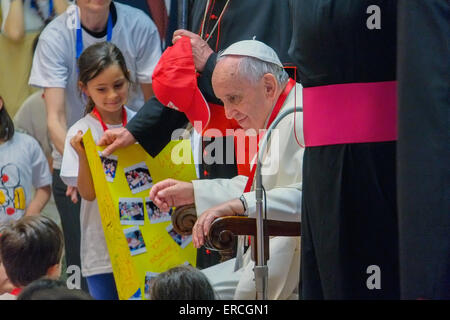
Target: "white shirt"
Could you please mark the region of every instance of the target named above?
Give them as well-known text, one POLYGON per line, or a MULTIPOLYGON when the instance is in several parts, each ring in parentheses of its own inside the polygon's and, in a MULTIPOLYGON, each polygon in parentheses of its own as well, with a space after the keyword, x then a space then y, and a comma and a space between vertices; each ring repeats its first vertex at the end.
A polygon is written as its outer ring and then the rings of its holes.
MULTIPOLYGON (((24 9, 23 11, 24 15, 24 23, 25 31, 36 31, 44 26, 44 22, 38 14, 36 9, 31 7, 31 0, 25 0, 23 5, 24 9)), ((8 16, 9 11, 12 0, 1 0, 2 18, 2 24, 1 31, 4 32, 4 28, 7 16, 8 16)), ((36 0, 37 4, 42 14, 45 19, 49 18, 49 0, 36 0)))
MULTIPOLYGON (((82 273, 84 277, 105 273, 111 273, 112 269, 101 221, 97 200, 89 201, 82 199, 80 211, 81 237, 81 246, 80 248, 82 273)), ((103 129, 99 121, 91 115, 87 115, 78 121, 69 129, 66 137, 60 175, 64 183, 69 186, 77 186, 79 162, 78 155, 70 144, 70 140, 80 129, 84 134, 90 127, 95 143, 99 140, 103 134, 103 129)), ((126 108, 128 122, 135 114, 135 112, 126 108)), ((107 125, 108 128, 115 128, 123 126, 122 125, 107 125)))
MULTIPOLYGON (((263 154, 262 182, 267 192, 267 219, 277 219, 287 221, 300 221, 301 202, 302 165, 304 149, 298 144, 294 132, 294 128, 298 136, 300 144, 304 144, 303 137, 303 115, 302 112, 292 113, 281 120, 276 127, 278 134, 273 133, 263 154)), ((298 237, 272 237, 270 241, 270 258, 268 262, 269 276, 268 299, 287 299, 291 297, 298 284, 299 278, 300 252, 300 241, 298 237)), ((211 207, 232 199, 237 198, 242 194, 248 178, 244 176, 237 176, 231 179, 225 179, 197 180, 193 181, 195 203, 198 216, 211 207)), ((243 256, 237 253, 237 260, 243 260, 242 267, 235 272, 238 277, 234 299, 254 299, 256 295, 253 270, 254 264, 250 257, 250 250, 243 256)), ((302 85, 297 84, 296 103, 294 97, 294 89, 289 94, 277 118, 287 109, 302 105, 302 85)), ((255 192, 252 191, 244 194, 248 207, 248 212, 249 217, 255 217, 256 207, 255 192)), ((252 181, 254 186, 256 178, 252 181)), ((217 277, 222 277, 218 273, 217 277)))
MULTIPOLYGON (((72 126, 75 122, 83 117, 86 103, 82 98, 77 85, 78 72, 76 62, 76 29, 69 28, 67 24, 69 17, 74 8, 69 7, 67 11, 56 18, 47 26, 40 36, 33 62, 29 83, 29 85, 46 88, 65 88, 65 106, 67 122, 67 127, 72 126)), ((132 84, 127 105, 132 109, 136 111, 140 109, 144 103, 144 97, 139 84, 152 82, 151 77, 154 69, 160 57, 161 53, 159 34, 152 20, 142 11, 120 3, 114 3, 117 14, 117 21, 113 28, 111 41, 121 50, 129 70, 132 84)), ((106 41, 106 36, 102 38, 95 38, 83 30, 83 49, 95 43, 106 41)), ((60 169, 61 157, 55 149, 53 153, 54 163, 54 168, 60 169)))
POLYGON ((23 217, 26 208, 32 199, 32 187, 38 188, 51 185, 52 179, 47 160, 37 141, 32 137, 22 133, 15 131, 13 138, 0 145, 0 223, 12 220, 17 220, 23 217))

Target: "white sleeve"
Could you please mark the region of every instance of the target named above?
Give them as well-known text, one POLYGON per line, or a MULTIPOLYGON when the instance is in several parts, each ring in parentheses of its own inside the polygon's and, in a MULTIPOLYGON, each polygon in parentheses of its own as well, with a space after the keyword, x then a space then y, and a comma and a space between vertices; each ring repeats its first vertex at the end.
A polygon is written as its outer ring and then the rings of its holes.
POLYGON ((198 217, 205 211, 210 208, 232 199, 239 198, 243 191, 248 178, 248 177, 240 175, 230 179, 210 179, 196 180, 192 181, 194 188, 195 205, 198 217))
POLYGON ((132 33, 135 37, 136 49, 136 68, 137 72, 136 76, 140 84, 141 83, 152 83, 152 76, 154 69, 160 58, 161 54, 161 44, 158 31, 153 21, 149 17, 142 13, 138 20, 136 31, 132 33))
POLYGON ((30 146, 32 157, 31 161, 32 173, 32 183, 35 188, 38 188, 46 186, 51 185, 52 181, 52 176, 51 176, 48 162, 41 148, 36 140, 32 138, 30 146))
POLYGON ((49 40, 49 36, 44 37, 41 35, 33 58, 33 62, 29 81, 29 85, 44 88, 51 88, 55 87, 60 88, 66 88, 69 75, 69 71, 67 59, 68 59, 67 55, 64 50, 64 40, 57 35, 53 35, 54 31, 51 36, 55 36, 55 39, 49 40))
POLYGON ((78 155, 71 145, 70 142, 71 138, 80 130, 86 133, 86 130, 75 128, 73 125, 68 131, 65 142, 62 161, 60 175, 61 178, 64 183, 69 186, 77 186, 78 175, 79 163, 79 159, 78 155))
POLYGON ((1 4, 2 20, 1 30, 2 34, 4 32, 4 28, 7 16, 9 12, 10 4, 11 0, 1 0, 1 4))
MULTIPOLYGON (((301 214, 302 184, 298 183, 284 187, 279 187, 266 191, 267 215, 268 219, 275 220, 299 222, 301 218, 300 212, 301 214)), ((255 192, 249 192, 244 194, 244 197, 247 203, 247 213, 249 217, 256 218, 256 205, 255 192)), ((264 207, 264 198, 263 200, 263 209, 264 207)))

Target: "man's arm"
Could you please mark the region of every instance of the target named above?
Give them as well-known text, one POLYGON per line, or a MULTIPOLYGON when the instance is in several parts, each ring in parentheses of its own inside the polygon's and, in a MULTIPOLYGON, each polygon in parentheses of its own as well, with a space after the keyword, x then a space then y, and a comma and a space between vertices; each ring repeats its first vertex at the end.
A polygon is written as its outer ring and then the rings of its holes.
POLYGON ((40 213, 47 203, 50 198, 51 194, 51 189, 50 185, 48 185, 36 189, 36 191, 33 199, 30 203, 26 210, 25 215, 36 215, 40 214, 40 213))
POLYGON ((171 140, 173 131, 186 125, 188 121, 184 113, 166 107, 154 97, 147 101, 144 105, 132 119, 128 123, 126 128, 149 154, 154 158, 171 140))
POLYGON ((61 88, 44 88, 44 96, 47 112, 47 123, 49 135, 52 142, 55 146, 57 150, 61 155, 63 154, 65 138, 67 133, 67 128, 65 108, 65 89, 61 88))
POLYGON ((10 4, 8 14, 5 20, 4 29, 4 35, 10 39, 14 41, 22 40, 25 34, 24 13, 24 6, 23 1, 20 0, 10 1, 10 4))
POLYGON ((147 101, 153 96, 154 96, 154 93, 152 88, 152 84, 150 83, 141 83, 140 86, 144 96, 144 100, 147 101))

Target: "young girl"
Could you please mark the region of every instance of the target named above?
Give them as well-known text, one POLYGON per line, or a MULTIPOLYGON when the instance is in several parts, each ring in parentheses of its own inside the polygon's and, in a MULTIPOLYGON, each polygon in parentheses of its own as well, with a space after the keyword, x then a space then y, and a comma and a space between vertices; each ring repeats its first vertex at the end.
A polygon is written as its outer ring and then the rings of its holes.
POLYGON ((66 138, 60 176, 69 187, 77 188, 82 198, 80 214, 81 226, 81 264, 82 274, 87 280, 90 294, 94 299, 111 300, 118 299, 112 268, 106 244, 91 174, 82 141, 83 134, 90 128, 95 142, 99 140, 105 130, 124 126, 136 114, 125 106, 128 96, 130 81, 129 73, 123 55, 115 45, 109 42, 101 42, 87 48, 81 55, 78 62, 79 74, 79 86, 82 92, 88 99, 85 117, 76 122, 68 131, 66 138))
POLYGON ((22 133, 15 132, 13 122, 8 113, 4 105, 3 99, 0 96, 0 224, 10 220, 18 220, 25 215, 34 215, 39 214, 49 200, 51 193, 51 176, 47 160, 37 141, 32 137, 22 133), (32 187, 35 188, 34 198, 32 195, 32 187))

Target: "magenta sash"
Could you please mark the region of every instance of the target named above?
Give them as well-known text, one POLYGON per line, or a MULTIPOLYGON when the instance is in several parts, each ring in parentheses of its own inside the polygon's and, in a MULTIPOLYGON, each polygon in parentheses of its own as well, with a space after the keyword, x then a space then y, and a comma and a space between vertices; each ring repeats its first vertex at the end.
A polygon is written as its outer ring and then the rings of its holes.
POLYGON ((308 147, 341 144, 392 141, 397 141, 397 81, 387 81, 386 82, 358 83, 341 84, 303 88, 303 121, 305 145, 308 147))

